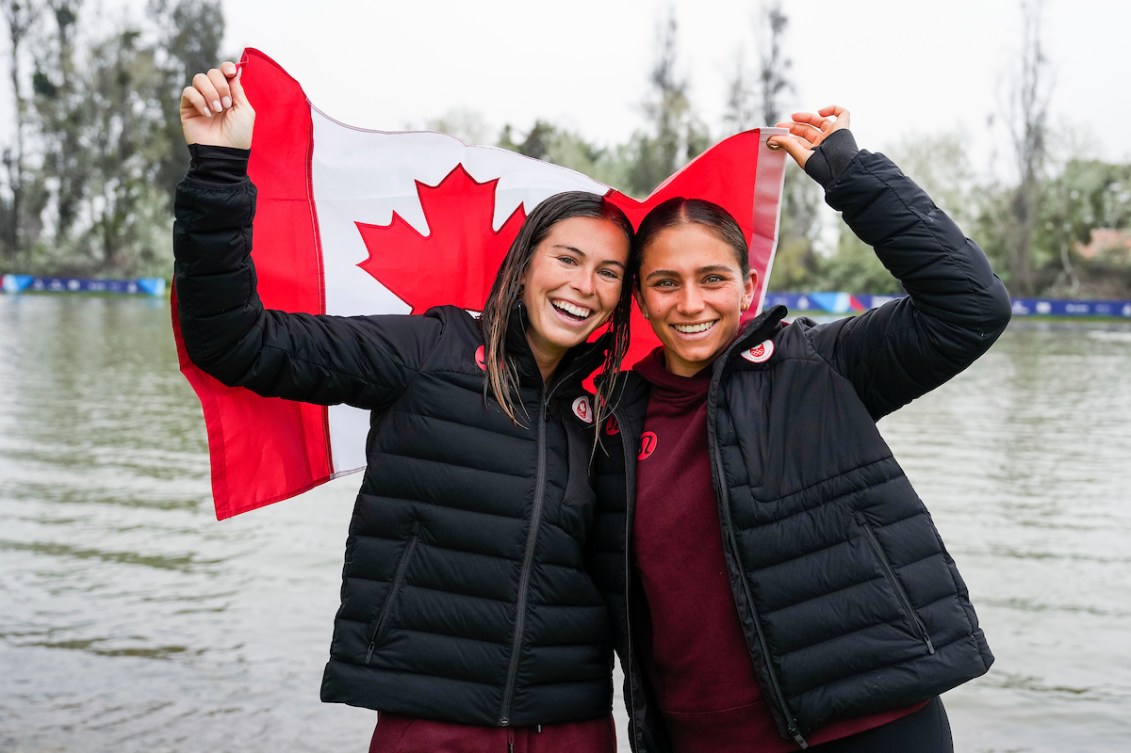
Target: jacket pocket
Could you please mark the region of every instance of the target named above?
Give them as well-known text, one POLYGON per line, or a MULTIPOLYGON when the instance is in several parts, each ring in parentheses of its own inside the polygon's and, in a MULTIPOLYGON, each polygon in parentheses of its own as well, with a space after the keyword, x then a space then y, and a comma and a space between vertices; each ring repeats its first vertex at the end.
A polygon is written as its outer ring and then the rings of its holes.
POLYGON ((395 604, 404 582, 408 568, 419 542, 419 523, 413 526, 411 537, 397 565, 391 587, 379 613, 370 630, 370 639, 365 660, 366 665, 371 662, 373 654, 387 624, 389 616, 395 604))
POLYGON ((894 568, 882 547, 873 528, 862 513, 856 511, 855 518, 859 528, 877 560, 905 616, 910 630, 918 639, 924 643, 928 653, 935 654, 935 649, 925 625, 913 606, 911 600, 895 572, 894 568))

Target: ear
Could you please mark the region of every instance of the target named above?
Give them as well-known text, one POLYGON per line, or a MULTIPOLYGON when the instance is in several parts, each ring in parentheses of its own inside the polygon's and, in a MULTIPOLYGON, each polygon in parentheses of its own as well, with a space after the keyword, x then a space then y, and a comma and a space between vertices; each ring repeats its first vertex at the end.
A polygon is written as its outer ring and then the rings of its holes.
POLYGON ((757 272, 752 270, 748 275, 745 281, 743 294, 740 307, 742 311, 747 311, 752 304, 755 289, 758 278, 757 272))

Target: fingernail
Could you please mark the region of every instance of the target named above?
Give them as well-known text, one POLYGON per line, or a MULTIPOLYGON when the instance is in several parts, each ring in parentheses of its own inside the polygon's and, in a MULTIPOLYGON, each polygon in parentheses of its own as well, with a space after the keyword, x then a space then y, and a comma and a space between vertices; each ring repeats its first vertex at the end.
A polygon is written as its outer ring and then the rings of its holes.
POLYGON ((232 106, 232 100, 230 96, 225 96, 223 99, 223 107, 228 108, 232 106))
POLYGON ((211 118, 212 116, 212 112, 206 107, 202 107, 200 111, 206 117, 211 118))
POLYGON ((219 99, 212 101, 212 108, 217 112, 221 112, 223 108, 219 99))

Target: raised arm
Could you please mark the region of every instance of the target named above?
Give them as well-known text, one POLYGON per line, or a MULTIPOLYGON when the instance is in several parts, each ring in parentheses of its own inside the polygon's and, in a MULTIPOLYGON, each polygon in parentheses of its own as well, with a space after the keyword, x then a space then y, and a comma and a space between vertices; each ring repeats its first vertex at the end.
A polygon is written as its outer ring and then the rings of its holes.
POLYGON ((791 135, 778 141, 826 190, 826 199, 862 241, 873 247, 880 261, 901 283, 909 296, 856 316, 808 330, 817 351, 851 382, 874 418, 880 418, 952 378, 984 353, 1005 329, 1010 317, 1009 296, 984 254, 930 198, 927 194, 885 156, 858 149, 847 128, 849 115, 843 108, 833 107, 814 113, 798 113, 788 125, 791 135))
POLYGON ((174 278, 182 340, 193 363, 225 384, 246 387, 260 394, 323 404, 347 403, 370 409, 386 406, 400 394, 434 348, 442 327, 440 320, 426 316, 333 317, 265 310, 256 291, 256 276, 251 251, 256 192, 246 174, 255 115, 239 81, 235 65, 230 62, 194 78, 193 84, 182 92, 180 109, 184 133, 192 158, 190 170, 176 191, 174 236, 174 278))

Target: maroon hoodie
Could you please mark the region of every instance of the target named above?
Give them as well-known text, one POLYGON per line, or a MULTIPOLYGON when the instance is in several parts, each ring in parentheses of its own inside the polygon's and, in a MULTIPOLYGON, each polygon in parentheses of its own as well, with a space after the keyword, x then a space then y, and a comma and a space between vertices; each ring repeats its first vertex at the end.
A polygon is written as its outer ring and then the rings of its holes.
MULTIPOLYGON (((784 753, 798 749, 795 743, 780 736, 759 687, 738 617, 726 569, 717 504, 712 485, 707 434, 707 394, 711 372, 709 368, 692 377, 679 377, 666 370, 662 347, 635 366, 635 372, 651 384, 637 471, 637 501, 633 528, 635 560, 648 606, 648 619, 641 631, 643 661, 678 753, 784 753)), ((912 707, 833 723, 808 736, 810 744, 824 743, 877 727, 921 708, 923 703, 912 707)))

